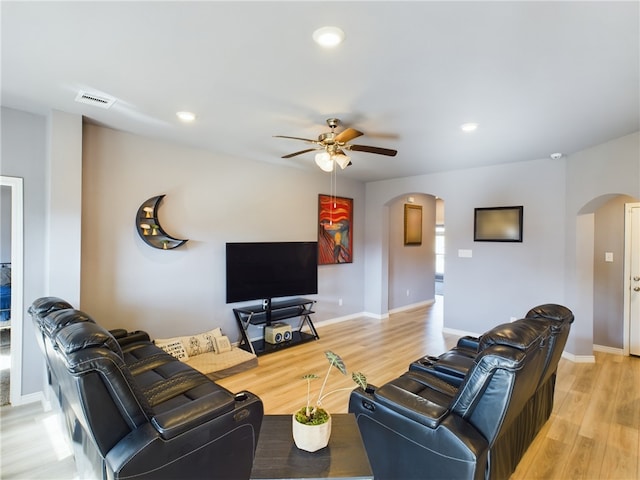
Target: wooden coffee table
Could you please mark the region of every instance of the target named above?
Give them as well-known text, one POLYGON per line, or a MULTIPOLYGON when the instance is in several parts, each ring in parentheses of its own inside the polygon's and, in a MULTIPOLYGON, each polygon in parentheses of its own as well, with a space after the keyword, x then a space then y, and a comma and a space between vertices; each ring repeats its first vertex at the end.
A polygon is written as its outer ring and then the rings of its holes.
POLYGON ((323 478, 344 479, 373 479, 373 475, 354 414, 333 414, 332 419, 332 432, 329 445, 321 450, 312 453, 301 450, 295 446, 292 435, 292 415, 264 415, 251 475, 251 479, 319 479, 323 478))

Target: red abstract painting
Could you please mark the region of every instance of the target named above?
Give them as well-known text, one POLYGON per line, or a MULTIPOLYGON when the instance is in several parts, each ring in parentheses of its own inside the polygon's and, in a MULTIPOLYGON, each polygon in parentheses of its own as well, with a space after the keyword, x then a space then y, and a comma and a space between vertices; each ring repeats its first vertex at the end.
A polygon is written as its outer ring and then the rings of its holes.
POLYGON ((353 199, 319 194, 318 251, 318 264, 323 265, 345 263, 352 263, 353 247, 353 199))

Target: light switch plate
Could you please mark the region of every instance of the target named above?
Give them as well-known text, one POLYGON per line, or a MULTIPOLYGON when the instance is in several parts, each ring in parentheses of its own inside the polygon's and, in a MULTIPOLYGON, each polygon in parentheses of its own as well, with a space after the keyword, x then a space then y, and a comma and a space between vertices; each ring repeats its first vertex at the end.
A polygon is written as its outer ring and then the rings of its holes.
POLYGON ((468 249, 459 249, 458 252, 458 256, 462 258, 471 258, 472 256, 472 250, 468 249))
POLYGON ((605 252, 605 262, 613 262, 613 252, 605 252))

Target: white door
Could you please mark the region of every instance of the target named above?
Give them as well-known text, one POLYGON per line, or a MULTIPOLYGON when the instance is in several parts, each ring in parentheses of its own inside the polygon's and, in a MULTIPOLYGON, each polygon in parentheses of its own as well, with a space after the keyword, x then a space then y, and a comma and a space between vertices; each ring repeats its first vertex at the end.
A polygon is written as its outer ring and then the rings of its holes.
POLYGON ((627 250, 628 257, 627 264, 629 271, 630 287, 628 291, 629 331, 629 350, 631 355, 640 355, 640 203, 634 203, 632 204, 627 204, 626 223, 628 245, 627 250))

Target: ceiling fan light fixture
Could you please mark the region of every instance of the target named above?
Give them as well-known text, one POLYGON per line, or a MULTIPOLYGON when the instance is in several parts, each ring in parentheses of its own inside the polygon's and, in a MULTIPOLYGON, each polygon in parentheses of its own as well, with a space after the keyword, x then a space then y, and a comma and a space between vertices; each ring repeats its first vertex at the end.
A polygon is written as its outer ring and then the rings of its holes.
POLYGON ((318 29, 314 31, 312 36, 315 42, 319 45, 326 48, 331 48, 335 47, 341 43, 344 39, 344 32, 340 28, 331 26, 326 26, 318 29))
POLYGON ((324 151, 315 155, 315 162, 319 168, 326 172, 332 172, 334 167, 334 163, 332 157, 328 152, 324 151))
POLYGON ((333 158, 337 164, 342 168, 340 169, 345 169, 349 164, 351 160, 350 157, 344 154, 337 154, 333 156, 333 158))

